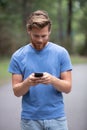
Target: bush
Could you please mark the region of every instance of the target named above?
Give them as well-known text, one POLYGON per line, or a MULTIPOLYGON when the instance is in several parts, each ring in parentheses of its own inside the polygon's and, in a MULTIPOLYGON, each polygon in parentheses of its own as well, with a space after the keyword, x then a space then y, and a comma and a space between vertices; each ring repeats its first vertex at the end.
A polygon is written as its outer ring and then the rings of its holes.
POLYGON ((83 56, 87 56, 87 49, 84 44, 81 44, 77 46, 77 52, 78 54, 83 56))

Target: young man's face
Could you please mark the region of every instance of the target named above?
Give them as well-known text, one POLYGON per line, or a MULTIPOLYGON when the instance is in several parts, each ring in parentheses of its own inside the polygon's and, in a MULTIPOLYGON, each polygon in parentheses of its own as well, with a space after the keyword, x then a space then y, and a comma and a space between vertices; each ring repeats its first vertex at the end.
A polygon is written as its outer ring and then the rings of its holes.
POLYGON ((49 39, 50 31, 48 30, 48 26, 45 26, 45 27, 41 29, 35 28, 33 28, 33 29, 29 31, 29 35, 30 35, 31 42, 34 48, 38 50, 42 50, 45 46, 47 43, 49 39))

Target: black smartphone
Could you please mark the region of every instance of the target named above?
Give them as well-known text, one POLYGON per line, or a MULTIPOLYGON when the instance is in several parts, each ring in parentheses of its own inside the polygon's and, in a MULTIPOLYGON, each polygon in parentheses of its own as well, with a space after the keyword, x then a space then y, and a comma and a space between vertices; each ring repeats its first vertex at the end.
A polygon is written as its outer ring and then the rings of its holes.
POLYGON ((42 77, 43 75, 43 73, 34 73, 34 76, 37 77, 42 77))

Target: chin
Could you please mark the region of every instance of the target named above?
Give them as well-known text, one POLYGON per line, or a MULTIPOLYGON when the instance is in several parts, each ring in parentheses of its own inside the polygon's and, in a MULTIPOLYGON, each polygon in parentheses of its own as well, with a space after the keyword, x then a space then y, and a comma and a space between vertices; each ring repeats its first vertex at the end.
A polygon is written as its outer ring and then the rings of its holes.
POLYGON ((44 48, 34 48, 39 51, 43 49, 44 48))
POLYGON ((33 42, 32 43, 33 47, 37 50, 42 50, 45 46, 47 43, 47 42, 43 44, 44 43, 37 43, 37 44, 33 42))
POLYGON ((36 50, 42 50, 44 47, 45 46, 34 46, 36 50))

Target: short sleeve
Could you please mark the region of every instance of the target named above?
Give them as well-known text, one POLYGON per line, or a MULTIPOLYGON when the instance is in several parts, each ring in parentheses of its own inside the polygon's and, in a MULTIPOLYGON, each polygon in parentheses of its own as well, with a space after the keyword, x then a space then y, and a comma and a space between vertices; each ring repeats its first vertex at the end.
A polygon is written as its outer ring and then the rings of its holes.
POLYGON ((20 59, 16 56, 13 54, 11 58, 8 70, 10 73, 21 74, 22 74, 21 67, 20 66, 21 62, 20 64, 20 59))
POLYGON ((63 49, 61 56, 61 64, 59 65, 61 65, 60 69, 61 67, 61 72, 67 71, 71 71, 72 70, 72 66, 70 57, 68 51, 65 49, 63 49))

